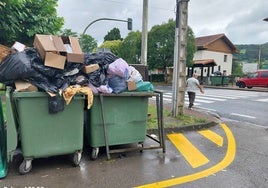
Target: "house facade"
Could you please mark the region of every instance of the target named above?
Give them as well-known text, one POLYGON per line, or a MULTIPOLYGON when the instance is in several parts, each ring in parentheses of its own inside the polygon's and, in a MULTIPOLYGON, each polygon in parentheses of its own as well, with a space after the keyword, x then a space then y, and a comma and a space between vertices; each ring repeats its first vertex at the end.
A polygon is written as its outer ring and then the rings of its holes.
POLYGON ((221 73, 225 72, 229 76, 232 72, 232 67, 233 55, 234 53, 238 53, 238 50, 232 43, 225 35, 226 34, 218 34, 214 35, 199 37, 195 38, 195 42, 197 49, 193 59, 194 60, 193 71, 201 74, 205 76, 209 76, 211 75, 216 71, 220 71, 221 73), (212 60, 215 64, 207 66, 206 62, 211 62, 212 60), (200 62, 204 62, 201 65, 200 62), (198 66, 198 69, 194 69, 197 68, 198 66))

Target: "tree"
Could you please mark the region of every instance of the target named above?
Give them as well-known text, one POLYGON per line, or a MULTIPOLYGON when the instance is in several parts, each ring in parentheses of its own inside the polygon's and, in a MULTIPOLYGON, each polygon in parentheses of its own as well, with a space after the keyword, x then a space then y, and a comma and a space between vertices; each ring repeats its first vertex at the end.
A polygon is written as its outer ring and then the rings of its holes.
POLYGON ((79 42, 83 52, 85 53, 92 52, 97 48, 97 41, 91 36, 86 34, 82 34, 81 36, 80 34, 79 42))
POLYGON ((191 67, 193 65, 193 61, 194 55, 197 50, 197 48, 195 44, 195 37, 193 32, 191 28, 188 25, 187 34, 187 50, 186 65, 187 67, 191 67))
MULTIPOLYGON (((163 70, 164 70, 165 77, 165 79, 167 75, 166 70, 167 67, 172 67, 174 62, 174 45, 175 39, 174 41, 175 31, 175 21, 171 19, 167 22, 169 23, 164 23, 160 25, 156 25, 152 27, 152 28, 148 34, 148 63, 149 69, 154 69, 159 68, 163 70)), ((193 63, 193 58, 195 51, 196 53, 195 38, 192 30, 189 26, 188 28, 187 35, 187 54, 186 65, 190 67, 193 63)))
POLYGON ((113 28, 112 30, 108 32, 108 34, 104 37, 104 41, 108 41, 119 40, 123 40, 121 37, 120 30, 117 28, 113 28))
POLYGON ((243 72, 241 63, 237 62, 239 61, 234 60, 232 64, 232 75, 238 76, 242 76, 244 73, 243 72))
POLYGON ((62 17, 58 17, 56 9, 57 4, 57 0, 2 0, 0 3, 0 10, 1 14, 0 21, 0 43, 5 45, 9 45, 17 41, 21 42, 27 45, 31 45, 33 41, 34 36, 36 33, 47 34, 56 34, 64 24, 64 20, 62 17))
POLYGON ((120 46, 119 51, 119 56, 123 58, 125 60, 130 64, 140 64, 141 50, 141 32, 137 31, 135 32, 133 31, 128 34, 128 35, 123 41, 120 46))
POLYGON ((70 36, 77 37, 78 36, 77 32, 74 32, 70 29, 63 29, 65 30, 61 30, 59 33, 59 35, 64 36, 70 36))
POLYGON ((111 41, 106 41, 99 47, 103 48, 107 48, 111 50, 111 52, 118 56, 119 53, 118 53, 120 45, 121 45, 122 41, 120 40, 115 40, 111 41))

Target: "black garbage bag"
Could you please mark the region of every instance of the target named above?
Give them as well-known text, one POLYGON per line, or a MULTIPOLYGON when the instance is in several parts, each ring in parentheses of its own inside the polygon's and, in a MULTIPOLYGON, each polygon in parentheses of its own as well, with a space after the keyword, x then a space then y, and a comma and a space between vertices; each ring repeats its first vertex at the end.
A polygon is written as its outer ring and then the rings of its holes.
POLYGON ((98 53, 86 54, 84 55, 84 59, 85 65, 96 64, 98 64, 100 68, 98 70, 88 74, 87 75, 90 83, 94 85, 95 87, 99 87, 99 86, 108 84, 107 72, 110 64, 120 57, 117 57, 117 56, 110 52, 96 52, 98 53))
POLYGON ((0 82, 3 83, 8 83, 12 82, 16 80, 23 79, 27 79, 35 75, 36 71, 32 68, 31 63, 31 57, 24 52, 17 52, 13 54, 12 54, 5 59, 0 65, 0 82))
POLYGON ((100 70, 96 70, 98 71, 95 71, 91 73, 87 74, 87 76, 89 83, 90 83, 96 87, 100 87, 99 86, 108 84, 108 78, 107 78, 105 73, 104 73, 100 70))
POLYGON ((114 54, 110 52, 97 52, 95 53, 87 53, 84 55, 85 63, 86 65, 95 64, 99 64, 101 66, 107 64, 109 64, 113 62, 117 59, 120 57, 118 57, 114 54))
POLYGON ((80 74, 79 72, 85 65, 82 63, 75 63, 67 62, 66 61, 64 70, 59 69, 51 67, 45 66, 43 61, 39 55, 39 54, 35 48, 28 48, 28 49, 24 51, 26 52, 31 60, 32 67, 33 67, 36 72, 30 79, 30 82, 39 88, 40 89, 49 92, 57 93, 60 89, 65 89, 67 84, 67 86, 71 84, 75 83, 75 80, 78 74, 80 74))
POLYGON ((54 114, 64 110, 65 101, 64 101, 63 97, 56 95, 58 96, 48 97, 48 110, 50 114, 54 114))
POLYGON ((61 79, 52 79, 38 72, 36 72, 33 76, 28 79, 30 83, 31 83, 40 89, 40 90, 53 93, 58 93, 59 91, 60 86, 63 85, 63 80, 61 79))

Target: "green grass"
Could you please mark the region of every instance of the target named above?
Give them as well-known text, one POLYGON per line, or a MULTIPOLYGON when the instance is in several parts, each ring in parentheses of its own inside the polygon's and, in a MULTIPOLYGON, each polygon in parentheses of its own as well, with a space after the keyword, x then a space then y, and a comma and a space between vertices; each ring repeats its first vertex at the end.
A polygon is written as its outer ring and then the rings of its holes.
MULTIPOLYGON (((176 117, 172 117, 172 116, 171 112, 163 108, 164 128, 171 128, 184 126, 198 124, 206 123, 209 121, 206 119, 200 118, 193 116, 187 115, 183 115, 176 117)), ((148 114, 147 129, 156 129, 158 124, 157 123, 157 111, 155 106, 149 104, 148 107, 148 114)))

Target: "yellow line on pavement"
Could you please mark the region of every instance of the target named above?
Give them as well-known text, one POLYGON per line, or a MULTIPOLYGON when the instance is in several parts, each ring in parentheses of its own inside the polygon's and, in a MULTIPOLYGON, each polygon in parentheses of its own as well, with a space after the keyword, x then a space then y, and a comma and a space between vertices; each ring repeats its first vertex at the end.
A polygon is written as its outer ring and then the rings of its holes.
POLYGON ((181 133, 178 133, 174 134, 168 134, 167 136, 170 140, 181 153, 188 162, 193 168, 196 168, 208 163, 209 161, 206 156, 201 153, 185 136, 181 133))
POLYGON ((191 174, 184 176, 166 180, 149 184, 148 184, 136 187, 139 188, 161 188, 166 187, 173 186, 189 182, 203 178, 213 174, 221 170, 222 170, 231 164, 235 157, 236 149, 236 144, 235 139, 231 131, 227 126, 226 124, 221 124, 221 126, 225 132, 227 139, 228 146, 227 149, 225 157, 217 164, 205 170, 192 174, 191 174))
POLYGON ((223 137, 214 132, 210 130, 201 130, 203 131, 198 131, 199 133, 214 143, 221 147, 223 146, 223 137))

